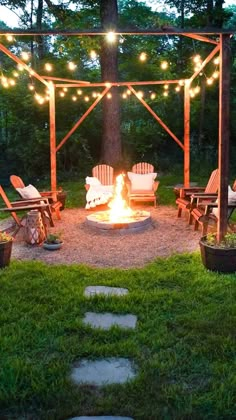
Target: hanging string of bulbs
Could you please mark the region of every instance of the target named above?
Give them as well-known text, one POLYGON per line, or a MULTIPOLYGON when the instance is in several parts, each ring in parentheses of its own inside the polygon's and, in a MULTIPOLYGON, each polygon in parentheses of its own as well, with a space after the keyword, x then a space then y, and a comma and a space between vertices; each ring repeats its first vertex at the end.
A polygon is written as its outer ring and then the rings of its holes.
MULTIPOLYGON (((34 92, 34 96, 37 102, 41 105, 50 100, 50 91, 46 88, 44 93, 40 94, 36 91, 34 82, 31 76, 35 75, 33 70, 29 74, 30 80, 28 87, 30 91, 34 92)), ((7 88, 15 86, 19 77, 19 72, 25 71, 22 65, 18 64, 17 69, 12 72, 12 76, 8 77, 3 74, 0 77, 2 87, 7 88)), ((76 89, 76 92, 69 96, 74 103, 79 99, 83 98, 86 103, 102 95, 100 92, 93 92, 89 95, 83 93, 82 89, 76 89)), ((218 79, 219 75, 218 64, 219 66, 219 57, 216 57, 213 61, 215 68, 211 76, 207 76, 203 70, 198 74, 201 76, 205 76, 207 85, 209 86, 213 85, 214 81, 218 79)), ((200 69, 202 62, 201 56, 197 54, 192 57, 195 73, 200 69)), ((139 98, 143 98, 148 95, 151 100, 155 100, 157 96, 157 92, 149 91, 148 94, 140 90, 136 93, 139 98)), ((106 37, 107 41, 111 43, 116 42, 118 34, 113 32, 109 32, 106 37)), ((200 93, 200 86, 198 85, 190 89, 190 97, 193 98, 200 93)), ((30 62, 30 54, 23 50, 20 54, 22 60, 26 62, 30 62)), ((58 93, 59 98, 65 98, 68 93, 68 88, 64 86, 58 93)), ((180 92, 185 83, 185 79, 181 79, 175 87, 175 92, 180 92)), ((68 61, 67 65, 68 71, 76 71, 77 65, 72 61, 68 61)), ((167 97, 169 96, 169 84, 163 84, 162 96, 167 97)), ((145 52, 141 52, 138 57, 141 62, 145 63, 148 59, 148 54, 145 52)), ((53 65, 47 61, 44 65, 45 71, 49 73, 53 71, 53 65)), ((169 62, 165 60, 160 63, 160 68, 166 71, 169 67, 169 62)), ((95 50, 91 50, 89 56, 91 60, 97 60, 98 56, 97 52, 95 50)), ((128 89, 121 93, 121 98, 126 99, 130 97, 131 91, 128 89)), ((9 34, 5 35, 7 42, 14 42, 15 40, 13 36, 9 34)), ((109 91, 106 95, 106 99, 111 99, 112 95, 109 91)), ((108 83, 105 85, 110 88, 111 84, 108 83)), ((122 36, 122 42, 125 40, 122 36)))

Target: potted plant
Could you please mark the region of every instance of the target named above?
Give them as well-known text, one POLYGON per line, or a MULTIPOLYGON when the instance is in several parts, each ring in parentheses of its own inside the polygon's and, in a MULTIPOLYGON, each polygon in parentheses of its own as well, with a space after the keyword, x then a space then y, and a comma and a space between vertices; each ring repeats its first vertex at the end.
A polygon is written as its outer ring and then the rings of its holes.
POLYGON ((236 271, 236 233, 227 233, 221 242, 217 244, 216 234, 210 233, 205 236, 201 238, 199 243, 201 252, 202 261, 205 267, 210 270, 228 273, 236 271))
POLYGON ((0 232, 0 268, 4 268, 4 267, 9 265, 11 257, 12 247, 13 240, 12 236, 5 232, 0 232))
POLYGON ((57 233, 51 234, 52 233, 48 234, 44 242, 43 243, 43 248, 49 250, 55 250, 60 249, 63 243, 63 242, 61 239, 61 235, 57 233))

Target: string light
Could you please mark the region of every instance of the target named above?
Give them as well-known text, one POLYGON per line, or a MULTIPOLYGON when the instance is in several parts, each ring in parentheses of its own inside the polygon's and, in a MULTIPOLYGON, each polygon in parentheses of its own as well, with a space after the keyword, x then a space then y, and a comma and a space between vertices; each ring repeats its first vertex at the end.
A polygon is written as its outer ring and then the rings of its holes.
POLYGON ((147 54, 144 52, 142 52, 139 57, 140 61, 146 61, 147 57, 147 54))
POLYGON ((167 61, 163 61, 161 64, 161 69, 166 70, 168 67, 168 62, 167 61))
POLYGON ((21 56, 24 61, 28 61, 30 57, 28 53, 27 52, 23 52, 22 51, 21 56))
POLYGON ((126 93, 127 95, 131 95, 131 93, 130 89, 127 89, 126 93))
POLYGON ((143 98, 144 94, 142 91, 138 91, 137 94, 138 98, 143 98))
POLYGON ((14 79, 9 79, 9 84, 12 86, 14 86, 16 83, 14 79))
POLYGON ((169 85, 168 84, 164 84, 163 88, 166 90, 170 89, 169 88, 169 85))
POLYGON ((13 76, 15 77, 19 77, 19 73, 15 71, 13 71, 13 76))
POLYGON ((17 67, 19 71, 23 71, 24 69, 24 68, 21 64, 17 64, 17 67))
POLYGON ((111 31, 106 34, 106 38, 109 43, 114 43, 116 40, 116 36, 115 32, 111 31))
POLYGON ((194 63, 198 63, 201 62, 201 56, 199 55, 197 55, 193 57, 193 59, 194 63))
POLYGON ((212 78, 208 78, 207 80, 207 84, 210 85, 214 84, 213 83, 213 79, 212 78))
POLYGON ((85 96, 84 99, 87 103, 89 100, 89 96, 85 96))
POLYGON ((74 95, 73 94, 72 99, 73 101, 77 101, 77 97, 74 95))
POLYGON ((50 72, 54 69, 53 68, 52 64, 48 63, 45 63, 45 67, 44 65, 46 71, 50 72))
POLYGON ((91 49, 90 54, 91 59, 96 59, 97 58, 97 54, 96 51, 92 50, 91 49))
POLYGON ((154 92, 152 93, 151 93, 150 97, 153 101, 156 97, 156 94, 154 92))
POLYGON ((65 86, 63 89, 64 92, 67 92, 68 90, 67 86, 66 88, 65 86))
POLYGON ((106 99, 111 99, 112 98, 112 94, 110 93, 111 92, 107 93, 106 97, 108 98, 106 99))
POLYGON ((216 79, 219 77, 219 72, 217 71, 215 71, 212 75, 213 78, 216 79))
POLYGON ((82 95, 82 90, 80 89, 78 89, 77 92, 78 95, 82 95))
POLYGON ((111 86, 111 83, 107 82, 106 84, 105 82, 105 86, 108 88, 112 87, 111 86))
POLYGON ((123 93, 122 96, 123 99, 127 99, 127 93, 123 93))
POLYGON ((180 86, 184 86, 185 83, 184 80, 179 80, 179 82, 178 82, 180 86))
POLYGON ((65 92, 61 91, 60 90, 59 94, 62 98, 63 97, 65 96, 65 92))
POLYGON ((220 60, 219 61, 219 57, 216 57, 213 62, 215 65, 218 65, 220 60))
POLYGON ((6 34, 6 38, 8 42, 10 42, 14 41, 14 37, 10 34, 6 34))
POLYGON ((33 91, 35 88, 33 84, 29 84, 28 86, 29 90, 33 91))
POLYGON ((95 92, 93 92, 92 95, 93 98, 96 98, 97 97, 97 93, 95 92))
POLYGON ((74 62, 69 62, 68 65, 69 70, 73 70, 72 71, 76 69, 77 66, 76 65, 74 62))
POLYGON ((163 94, 163 96, 167 97, 168 96, 168 92, 166 91, 164 91, 163 94))
POLYGON ((198 94, 200 91, 200 86, 196 86, 194 89, 195 94, 198 94))
POLYGON ((176 92, 180 92, 181 89, 180 86, 176 86, 175 89, 176 92))
POLYGON ((195 94, 193 90, 191 88, 189 92, 190 93, 190 97, 193 98, 195 97, 195 94))

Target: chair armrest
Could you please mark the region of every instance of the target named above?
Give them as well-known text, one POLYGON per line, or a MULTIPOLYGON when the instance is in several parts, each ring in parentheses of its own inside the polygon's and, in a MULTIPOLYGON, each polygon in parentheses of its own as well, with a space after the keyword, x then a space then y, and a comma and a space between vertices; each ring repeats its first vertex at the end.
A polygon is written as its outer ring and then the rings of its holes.
POLYGON ((157 190, 159 186, 160 182, 160 181, 154 181, 153 186, 154 194, 157 190))
POLYGON ((180 197, 182 198, 186 196, 187 194, 188 196, 198 192, 203 192, 205 189, 205 187, 193 187, 189 188, 180 188, 180 197))

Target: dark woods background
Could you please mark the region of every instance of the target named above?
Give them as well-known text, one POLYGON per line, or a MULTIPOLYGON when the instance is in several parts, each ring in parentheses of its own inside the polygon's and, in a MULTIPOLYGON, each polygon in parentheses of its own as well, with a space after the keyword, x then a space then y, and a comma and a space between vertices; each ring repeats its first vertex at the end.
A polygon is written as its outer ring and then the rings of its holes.
MULTIPOLYGON (((210 44, 195 41, 187 37, 167 36, 120 36, 107 55, 105 40, 100 37, 67 37, 63 36, 49 37, 15 37, 14 42, 8 42, 5 36, 1 36, 1 42, 15 54, 20 57, 22 51, 30 52, 30 64, 39 74, 97 82, 110 80, 133 81, 188 78, 194 71, 193 57, 198 54, 204 59, 214 47, 210 44), (52 63, 53 71, 47 74, 44 67, 46 63, 52 63), (70 60, 77 65, 74 71, 67 70, 70 60), (146 52, 146 61, 140 61, 139 57, 142 52, 146 52), (165 71, 160 66, 164 60, 169 64, 165 71), (96 57, 91 58, 90 51, 96 51, 96 57)), ((109 163, 118 168, 127 169, 136 161, 145 160, 153 163, 159 172, 179 171, 183 163, 183 152, 133 95, 127 95, 126 88, 120 87, 112 91, 112 99, 104 98, 61 149, 57 155, 58 179, 65 180, 82 178, 90 173, 92 167, 99 162, 109 163)), ((117 27, 142 28, 157 28, 163 25, 196 28, 211 27, 236 29, 236 5, 223 10, 223 1, 175 0, 165 1, 166 6, 159 12, 155 11, 161 1, 138 2, 134 0, 113 1, 74 1, 55 4, 51 1, 38 0, 37 2, 17 1, 0 1, 19 15, 19 29, 88 29, 102 27, 108 31, 117 27)), ((4 54, 0 53, 1 78, 0 91, 0 182, 7 184, 10 174, 15 173, 31 181, 35 178, 48 179, 50 171, 49 136, 49 107, 47 101, 40 105, 34 98, 35 93, 45 96, 45 86, 29 77, 28 73, 18 71, 16 64, 4 54), (14 71, 18 72, 15 86, 4 88, 4 77, 14 79, 14 71), (32 85, 34 90, 28 88, 32 85)), ((206 81, 218 68, 212 61, 193 85, 202 89, 191 101, 191 171, 196 173, 207 171, 217 165, 218 133, 218 78, 209 86, 206 81)), ((165 97, 163 85, 152 85, 135 87, 142 92, 146 101, 177 136, 183 141, 183 88, 177 93, 174 84, 167 89, 169 95, 165 97)), ((59 96, 62 89, 56 89, 56 130, 58 143, 93 102, 95 94, 101 92, 102 88, 92 89, 82 88, 82 93, 74 88, 64 92, 64 97, 59 96), (89 96, 88 103, 84 98, 89 96)), ((236 40, 232 37, 231 110, 231 146, 230 153, 231 171, 235 172, 236 150, 235 144, 236 128, 236 40)), ((0 21, 0 26, 6 29, 6 25, 0 21)))

